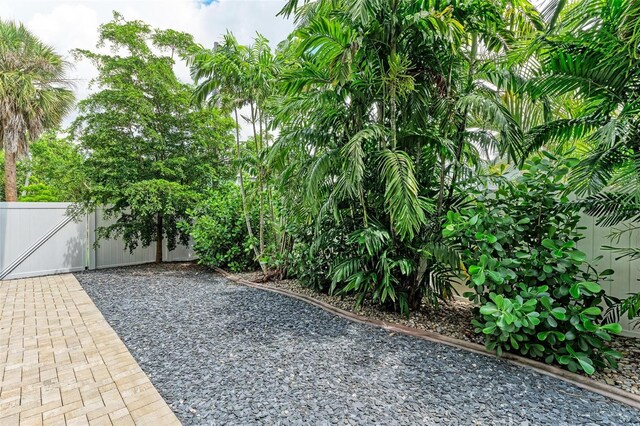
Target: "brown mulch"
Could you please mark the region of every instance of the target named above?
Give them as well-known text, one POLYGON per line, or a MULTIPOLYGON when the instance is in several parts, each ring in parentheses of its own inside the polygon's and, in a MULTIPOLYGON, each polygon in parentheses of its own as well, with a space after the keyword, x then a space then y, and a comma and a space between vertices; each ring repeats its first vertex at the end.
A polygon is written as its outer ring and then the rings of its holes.
MULTIPOLYGON (((483 336, 475 333, 471 321, 473 304, 462 300, 455 300, 435 308, 425 304, 418 310, 412 312, 406 317, 398 313, 382 311, 374 305, 364 305, 359 309, 355 309, 355 298, 330 296, 303 286, 294 280, 273 280, 259 283, 264 286, 286 290, 313 298, 329 304, 335 307, 370 318, 435 332, 458 339, 480 344, 484 343, 483 336)), ((615 336, 609 346, 620 352, 623 357, 619 362, 619 370, 606 369, 595 373, 590 377, 595 380, 621 389, 634 394, 640 395, 640 339, 621 336, 615 336)), ((234 274, 244 279, 255 282, 262 280, 263 274, 259 271, 234 274)))

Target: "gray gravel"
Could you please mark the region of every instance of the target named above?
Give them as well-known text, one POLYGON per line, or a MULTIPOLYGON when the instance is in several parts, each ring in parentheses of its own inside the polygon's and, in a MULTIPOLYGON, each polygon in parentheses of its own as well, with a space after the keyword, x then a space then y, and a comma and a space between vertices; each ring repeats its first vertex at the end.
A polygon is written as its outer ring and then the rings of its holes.
POLYGON ((77 278, 182 422, 187 425, 258 424, 300 425, 304 424, 449 425, 491 424, 520 425, 603 425, 640 424, 640 411, 550 377, 489 357, 347 321, 308 304, 276 294, 232 284, 220 277, 196 267, 175 265, 159 267, 146 266, 79 273, 77 278))

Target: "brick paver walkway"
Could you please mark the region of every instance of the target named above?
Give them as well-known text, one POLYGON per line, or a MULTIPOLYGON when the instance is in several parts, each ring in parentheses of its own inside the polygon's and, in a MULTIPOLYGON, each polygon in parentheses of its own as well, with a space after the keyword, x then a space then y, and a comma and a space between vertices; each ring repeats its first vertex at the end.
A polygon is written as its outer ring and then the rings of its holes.
POLYGON ((62 275, 6 281, 0 281, 0 425, 77 425, 86 424, 95 425, 146 424, 155 426, 179 424, 178 420, 73 275, 62 275))

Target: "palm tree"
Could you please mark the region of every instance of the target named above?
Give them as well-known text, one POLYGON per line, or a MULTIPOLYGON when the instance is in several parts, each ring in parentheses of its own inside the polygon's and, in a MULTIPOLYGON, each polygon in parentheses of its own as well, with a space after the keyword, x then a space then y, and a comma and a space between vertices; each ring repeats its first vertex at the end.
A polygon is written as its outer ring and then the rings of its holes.
POLYGON ((236 161, 238 169, 238 179, 242 196, 243 211, 250 241, 255 240, 249 213, 250 205, 248 189, 249 185, 245 184, 244 173, 249 170, 255 179, 255 196, 258 200, 259 218, 257 244, 253 244, 253 251, 263 270, 266 274, 266 266, 263 260, 266 249, 266 215, 269 214, 274 234, 278 234, 271 193, 268 183, 268 170, 266 166, 265 155, 270 138, 269 132, 270 120, 266 104, 274 89, 274 74, 277 69, 277 61, 270 48, 267 39, 260 35, 255 38, 253 45, 247 46, 239 44, 233 34, 227 32, 222 43, 211 49, 202 48, 195 52, 190 60, 191 72, 197 86, 194 92, 194 100, 198 103, 214 103, 231 112, 236 122, 236 161), (240 138, 240 116, 250 125, 252 132, 252 140, 245 145, 253 149, 244 150, 240 138), (239 112, 242 107, 249 107, 249 116, 242 116, 239 112), (247 171, 247 165, 252 166, 247 171))
MULTIPOLYGON (((598 218, 597 223, 603 226, 620 226, 610 234, 614 242, 619 243, 622 237, 640 231, 640 61, 638 53, 640 38, 638 23, 640 16, 640 2, 620 0, 585 0, 578 2, 551 2, 547 12, 549 23, 548 30, 540 34, 526 49, 534 54, 539 65, 528 85, 531 93, 538 96, 571 98, 577 100, 564 115, 533 128, 528 132, 524 156, 544 145, 562 151, 570 150, 579 160, 570 177, 571 187, 578 194, 586 196, 583 202, 585 212, 598 218)), ((640 312, 640 296, 636 294, 619 304, 617 315, 627 312, 630 319, 640 312)), ((640 249, 636 247, 620 247, 604 246, 618 255, 632 260, 640 258, 640 249)))
POLYGON ((28 154, 30 140, 34 140, 45 130, 57 126, 74 104, 74 96, 66 76, 68 65, 51 47, 43 43, 22 25, 14 22, 0 20, 0 134, 5 155, 5 201, 17 201, 16 160, 28 154))
POLYGON ((571 149, 580 160, 571 176, 572 189, 578 193, 587 195, 587 212, 599 217, 599 225, 612 226, 626 220, 639 220, 640 216, 640 64, 636 47, 640 44, 640 32, 637 28, 637 20, 640 15, 640 3, 618 0, 607 2, 596 0, 586 0, 568 5, 561 1, 551 14, 554 27, 536 38, 528 50, 535 53, 539 65, 527 88, 535 96, 569 96, 578 101, 567 114, 534 127, 527 133, 524 156, 542 146, 563 150, 571 149))
POLYGON ((446 297, 448 276, 436 263, 436 257, 456 258, 439 240, 441 216, 463 196, 457 189, 480 162, 479 147, 494 147, 497 151, 514 156, 519 152, 523 132, 504 101, 505 88, 492 83, 498 73, 495 66, 521 34, 541 28, 540 17, 528 1, 463 3, 398 0, 289 0, 281 13, 295 16, 300 28, 289 42, 299 59, 283 73, 284 91, 277 113, 281 134, 276 145, 293 164, 304 191, 293 196, 307 204, 307 213, 318 226, 327 216, 351 225, 352 241, 366 248, 367 257, 357 250, 339 259, 332 269, 334 279, 345 283, 344 288, 362 294, 369 292, 382 303, 387 297, 395 302, 404 297, 413 306, 435 281, 433 293, 446 297))

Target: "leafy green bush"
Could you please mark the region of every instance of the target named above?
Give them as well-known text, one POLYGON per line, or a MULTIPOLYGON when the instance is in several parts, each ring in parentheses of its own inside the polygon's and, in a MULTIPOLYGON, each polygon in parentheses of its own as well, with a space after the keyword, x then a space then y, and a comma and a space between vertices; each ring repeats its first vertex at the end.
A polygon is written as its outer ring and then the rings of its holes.
POLYGON ((421 241, 422 234, 412 240, 416 247, 408 247, 392 235, 388 226, 372 220, 367 228, 360 228, 355 220, 347 217, 337 222, 333 216, 326 215, 313 227, 302 224, 288 230, 295 241, 289 257, 289 274, 303 284, 316 290, 338 296, 354 296, 356 309, 366 303, 372 303, 384 309, 397 311, 406 314, 411 310, 419 308, 423 301, 436 305, 441 301, 450 299, 454 291, 451 284, 454 274, 449 267, 452 257, 457 258, 457 252, 443 244, 429 240, 428 235, 421 241), (446 256, 447 262, 441 262, 446 256))
POLYGON ((301 284, 321 292, 328 293, 331 287, 331 266, 335 259, 343 258, 348 255, 350 248, 347 243, 347 234, 352 231, 352 224, 347 220, 338 223, 330 216, 326 216, 314 227, 304 223, 296 224, 290 231, 294 243, 290 253, 290 262, 289 275, 296 278, 301 284))
POLYGON ((357 306, 361 305, 366 297, 370 295, 373 302, 393 306, 397 303, 401 312, 407 313, 409 309, 407 293, 403 292, 402 281, 409 279, 415 268, 412 259, 399 256, 394 246, 394 242, 388 231, 378 225, 371 225, 367 228, 355 231, 348 236, 347 243, 355 248, 353 254, 332 267, 332 281, 330 293, 343 294, 354 293, 357 297, 357 306))
MULTIPOLYGON (((232 183, 228 183, 212 192, 189 213, 193 222, 191 225, 187 225, 194 242, 193 249, 198 254, 200 263, 210 266, 215 266, 229 269, 236 272, 256 269, 260 266, 255 260, 251 247, 242 208, 241 194, 238 186, 232 183)), ((257 214, 252 213, 252 222, 257 223, 257 214)))
POLYGON ((449 212, 443 234, 463 246, 462 262, 474 291, 464 295, 480 305, 473 323, 477 332, 484 332, 487 348, 500 354, 504 351, 516 351, 529 357, 563 365, 572 371, 582 370, 589 374, 606 365, 615 366, 620 354, 607 348, 604 343, 611 339, 610 333, 618 334, 622 328, 616 323, 601 325, 602 311, 600 307, 604 293, 598 281, 611 274, 610 270, 599 274, 587 263, 586 254, 577 249, 577 244, 583 237, 579 231, 579 210, 565 195, 565 177, 572 163, 569 159, 556 163, 545 156, 533 159, 525 164, 520 177, 513 181, 502 179, 498 181, 496 190, 476 191, 477 200, 473 207, 457 212, 449 212))

